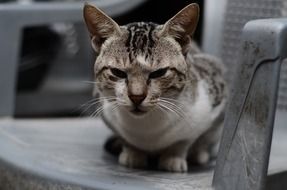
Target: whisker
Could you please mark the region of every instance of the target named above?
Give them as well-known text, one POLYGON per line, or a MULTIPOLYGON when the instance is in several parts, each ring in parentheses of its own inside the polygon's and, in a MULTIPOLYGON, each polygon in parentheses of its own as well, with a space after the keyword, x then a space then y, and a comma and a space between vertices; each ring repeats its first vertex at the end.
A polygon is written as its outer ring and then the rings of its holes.
POLYGON ((120 105, 124 106, 128 106, 129 104, 127 102, 123 101, 117 99, 117 103, 120 105))
POLYGON ((183 106, 185 105, 178 100, 171 98, 164 97, 160 97, 160 99, 174 102, 174 103, 181 104, 179 105, 183 106))
POLYGON ((92 112, 94 113, 90 116, 94 117, 98 117, 103 111, 105 109, 103 105, 101 105, 98 109, 97 108, 95 112, 92 112))
MULTIPOLYGON (((100 113, 101 115, 105 108, 103 107, 105 106, 101 106, 101 108, 96 110, 96 111, 95 115, 94 113, 92 117, 96 117, 100 115, 100 113)), ((118 107, 118 103, 115 101, 111 103, 109 103, 111 104, 107 106, 112 107, 112 112, 115 108, 113 107, 118 107)))
POLYGON ((158 103, 165 108, 173 113, 174 113, 180 117, 183 118, 186 116, 182 113, 183 112, 179 110, 175 107, 171 107, 171 104, 167 104, 163 102, 160 102, 162 103, 158 103))
POLYGON ((82 110, 82 114, 86 112, 93 106, 95 106, 99 104, 99 105, 105 101, 105 100, 112 101, 116 101, 116 97, 114 96, 108 96, 110 97, 106 96, 108 97, 101 97, 95 98, 91 100, 90 100, 84 104, 80 106, 80 109, 84 109, 82 110))
MULTIPOLYGON (((91 108, 91 107, 101 103, 104 103, 102 102, 106 99, 102 99, 100 100, 95 100, 93 101, 95 102, 91 101, 81 106, 81 108, 85 107, 87 107, 83 110, 86 111, 91 108)), ((111 98, 110 100, 112 100, 111 98)))
POLYGON ((172 102, 160 99, 159 100, 159 101, 165 104, 168 104, 170 108, 171 106, 172 108, 172 109, 180 114, 180 115, 185 116, 185 112, 183 111, 182 107, 179 106, 174 103, 172 103, 172 102))
POLYGON ((120 105, 116 102, 114 102, 110 105, 108 106, 111 107, 111 112, 118 108, 119 106, 120 105))
POLYGON ((189 125, 189 122, 185 119, 187 119, 185 114, 178 113, 178 112, 171 108, 169 106, 162 103, 158 103, 158 105, 162 107, 166 112, 169 111, 176 114, 177 115, 182 119, 181 122, 182 120, 185 124, 189 125))
POLYGON ((80 81, 83 83, 92 84, 96 84, 103 83, 103 82, 89 81, 80 81))
POLYGON ((85 105, 93 102, 99 100, 109 100, 115 98, 115 96, 108 96, 106 97, 102 97, 94 98, 88 101, 82 105, 80 106, 85 106, 85 105))
POLYGON ((117 109, 118 107, 119 109, 119 104, 115 104, 111 109, 111 111, 113 111, 117 109))
POLYGON ((168 110, 166 110, 160 106, 161 105, 156 104, 156 108, 157 106, 161 112, 164 113, 168 114, 170 113, 166 111, 168 110))
POLYGON ((85 108, 83 109, 83 113, 87 112, 90 108, 99 104, 99 106, 101 102, 99 101, 92 103, 88 105, 85 105, 85 108))
MULTIPOLYGON (((175 103, 174 103, 170 101, 159 98, 159 101, 166 103, 178 108, 182 109, 182 107, 181 107, 175 103)), ((182 106, 182 105, 181 104, 181 106, 182 106)))
POLYGON ((174 110, 165 105, 161 103, 158 103, 158 105, 165 109, 166 110, 167 110, 171 112, 176 114, 176 112, 174 112, 174 110))
POLYGON ((102 105, 100 106, 98 106, 100 107, 96 109, 91 115, 91 117, 96 117, 97 116, 99 112, 101 112, 102 109, 104 109, 102 105))

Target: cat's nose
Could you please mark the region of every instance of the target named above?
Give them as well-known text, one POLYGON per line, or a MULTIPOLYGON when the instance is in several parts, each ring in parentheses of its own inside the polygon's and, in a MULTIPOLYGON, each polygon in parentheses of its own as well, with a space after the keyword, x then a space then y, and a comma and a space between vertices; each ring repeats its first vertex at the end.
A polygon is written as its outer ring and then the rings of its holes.
POLYGON ((146 98, 146 94, 136 95, 130 94, 132 95, 129 95, 130 100, 137 106, 141 104, 144 100, 146 98))

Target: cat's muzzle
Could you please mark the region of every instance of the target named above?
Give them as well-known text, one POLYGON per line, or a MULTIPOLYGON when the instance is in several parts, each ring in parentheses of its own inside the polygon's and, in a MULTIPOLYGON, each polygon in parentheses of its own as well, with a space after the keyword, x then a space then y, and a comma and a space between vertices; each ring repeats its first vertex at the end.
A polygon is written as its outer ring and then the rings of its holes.
POLYGON ((131 113, 138 116, 143 115, 147 112, 147 111, 141 108, 140 106, 134 105, 135 106, 131 109, 131 113))

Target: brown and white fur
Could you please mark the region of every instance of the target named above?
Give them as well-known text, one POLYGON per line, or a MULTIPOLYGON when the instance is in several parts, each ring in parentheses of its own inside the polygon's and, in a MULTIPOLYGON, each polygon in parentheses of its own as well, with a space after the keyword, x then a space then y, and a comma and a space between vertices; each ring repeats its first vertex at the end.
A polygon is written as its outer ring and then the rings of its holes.
POLYGON ((226 86, 223 76, 224 68, 219 60, 209 55, 203 54, 191 40, 192 35, 198 22, 199 8, 197 4, 188 5, 163 25, 141 22, 120 26, 96 7, 86 4, 84 8, 84 18, 92 39, 92 46, 98 55, 94 66, 96 90, 100 93, 100 98, 95 99, 103 104, 96 112, 102 112, 103 117, 107 124, 124 143, 119 156, 119 163, 128 167, 146 167, 149 155, 158 155, 159 159, 158 168, 174 172, 184 172, 188 171, 187 157, 193 154, 193 159, 202 165, 209 161, 212 147, 217 144, 220 134, 222 117, 226 101, 226 86))

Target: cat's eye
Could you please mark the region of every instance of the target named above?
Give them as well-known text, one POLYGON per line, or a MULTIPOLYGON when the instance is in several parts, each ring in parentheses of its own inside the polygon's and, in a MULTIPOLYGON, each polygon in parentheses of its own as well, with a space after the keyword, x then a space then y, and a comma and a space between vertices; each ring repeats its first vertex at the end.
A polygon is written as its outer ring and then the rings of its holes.
POLYGON ((110 69, 110 70, 113 75, 119 78, 127 78, 127 73, 119 69, 113 68, 110 69))
POLYGON ((165 75, 168 69, 169 68, 162 68, 157 70, 153 72, 152 71, 149 75, 149 78, 152 79, 159 78, 165 75))

